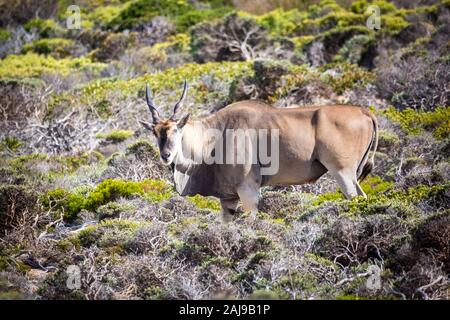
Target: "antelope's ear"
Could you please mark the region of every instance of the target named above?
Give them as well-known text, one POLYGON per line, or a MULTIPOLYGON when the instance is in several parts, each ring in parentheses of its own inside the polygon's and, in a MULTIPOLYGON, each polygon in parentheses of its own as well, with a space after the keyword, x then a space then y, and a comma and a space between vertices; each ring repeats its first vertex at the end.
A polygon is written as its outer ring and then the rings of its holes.
POLYGON ((154 124, 152 123, 141 120, 138 121, 144 126, 144 127, 153 132, 154 130, 154 124))
POLYGON ((189 119, 190 115, 191 114, 188 114, 186 115, 179 120, 178 119, 177 126, 180 129, 184 127, 189 119))

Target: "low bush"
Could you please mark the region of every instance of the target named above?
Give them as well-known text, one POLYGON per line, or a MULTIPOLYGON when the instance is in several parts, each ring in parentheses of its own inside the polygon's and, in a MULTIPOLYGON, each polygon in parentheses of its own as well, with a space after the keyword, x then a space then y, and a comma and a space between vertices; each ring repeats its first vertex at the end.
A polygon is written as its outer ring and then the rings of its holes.
POLYGON ((96 211, 99 207, 117 199, 121 197, 129 198, 135 195, 143 197, 153 202, 157 202, 168 199, 171 195, 171 187, 161 180, 147 180, 140 182, 126 181, 118 179, 106 179, 85 195, 75 192, 71 192, 61 189, 56 189, 48 192, 43 197, 43 203, 45 207, 56 212, 63 212, 66 220, 71 221, 77 218, 78 213, 84 209, 91 211, 96 211))
POLYGON ((41 39, 37 40, 30 44, 26 44, 23 48, 23 52, 27 52, 31 51, 38 54, 50 55, 57 59, 64 58, 70 55, 75 48, 75 44, 73 40, 62 38, 53 38, 49 39, 41 39))
POLYGON ((203 209, 208 209, 214 211, 219 211, 221 208, 219 201, 215 199, 198 195, 194 195, 196 196, 191 196, 187 197, 187 200, 196 205, 198 208, 203 209))
POLYGON ((203 21, 207 21, 224 15, 230 12, 231 8, 222 4, 214 5, 209 8, 196 9, 191 3, 185 0, 166 0, 162 1, 148 0, 139 0, 130 4, 113 19, 108 23, 108 27, 120 30, 130 29, 134 29, 158 16, 164 16, 170 18, 177 26, 178 31, 183 32, 191 26, 203 21))
POLYGON ((331 69, 335 71, 332 73, 328 72, 328 73, 325 72, 321 78, 324 82, 332 86, 334 91, 338 94, 343 94, 347 90, 352 89, 356 87, 362 87, 367 84, 370 83, 374 76, 368 71, 358 67, 357 65, 353 65, 348 63, 342 63, 337 65, 333 69, 326 65, 321 69, 324 71, 331 69))
POLYGON ((29 20, 24 26, 25 30, 30 31, 36 30, 42 38, 48 38, 62 36, 64 33, 64 29, 55 21, 56 20, 35 18, 36 19, 29 20))
MULTIPOLYGON (((223 82, 224 85, 229 84, 235 79, 252 74, 251 64, 247 62, 222 62, 218 63, 208 63, 202 64, 190 63, 180 66, 162 71, 155 74, 138 77, 130 80, 118 80, 104 79, 90 82, 80 90, 81 99, 88 101, 96 100, 101 101, 106 99, 108 93, 112 90, 119 90, 122 97, 144 96, 145 84, 149 84, 153 91, 158 92, 165 90, 182 90, 180 85, 185 78, 190 83, 197 83, 190 86, 190 96, 194 97, 195 101, 203 104, 208 97, 208 91, 201 86, 200 79, 207 76, 223 82)), ((172 95, 165 101, 167 105, 174 103, 179 97, 178 93, 176 96, 172 95)))
POLYGON ((62 189, 56 189, 51 191, 50 191, 43 197, 42 202, 45 207, 54 211, 63 213, 65 219, 70 222, 76 219, 79 212, 83 209, 85 204, 85 200, 82 195, 74 194, 62 189))
POLYGON ((12 137, 6 137, 0 141, 0 151, 7 150, 11 151, 12 152, 16 152, 23 144, 18 138, 12 137))
POLYGON ((7 30, 3 28, 0 28, 0 44, 3 41, 5 41, 9 39, 11 35, 11 33, 7 30))
POLYGON ((97 213, 99 220, 103 220, 108 219, 117 218, 119 217, 121 213, 132 211, 136 209, 137 208, 132 205, 127 204, 123 204, 116 202, 109 202, 106 204, 101 206, 97 209, 97 213))
POLYGON ((400 141, 400 138, 394 133, 388 131, 382 130, 380 130, 379 133, 378 150, 382 151, 383 152, 388 152, 398 145, 400 141))
POLYGON ((133 155, 138 159, 144 160, 149 159, 157 159, 159 156, 159 152, 157 148, 152 144, 151 144, 149 140, 139 140, 127 146, 126 153, 126 154, 131 155, 133 155))
POLYGON ((137 230, 144 225, 135 221, 115 219, 110 220, 106 220, 96 225, 89 226, 79 232, 75 241, 85 248, 95 244, 99 247, 103 248, 118 249, 113 252, 121 253, 124 249, 125 250, 129 241, 131 241, 137 230))
POLYGON ((29 52, 23 55, 10 55, 0 61, 0 77, 11 78, 21 78, 39 77, 46 74, 59 74, 63 76, 67 76, 73 72, 87 72, 98 73, 105 68, 105 65, 101 63, 94 63, 89 59, 84 57, 71 59, 68 58, 57 60, 50 56, 39 55, 34 53, 29 52))
POLYGON ((97 48, 92 51, 90 55, 94 60, 102 62, 106 62, 111 60, 116 59, 123 55, 126 49, 134 45, 137 39, 136 33, 108 33, 102 43, 98 44, 97 48))
POLYGON ((434 111, 416 110, 411 108, 407 108, 401 111, 396 110, 396 109, 392 107, 384 110, 381 113, 389 118, 399 125, 408 134, 417 135, 427 131, 432 132, 435 137, 441 139, 447 139, 450 135, 450 125, 449 121, 450 117, 450 107, 436 107, 434 111))
POLYGON ((134 135, 134 131, 128 130, 115 130, 105 133, 100 133, 96 135, 96 138, 104 140, 105 143, 118 143, 122 142, 131 137, 134 135))

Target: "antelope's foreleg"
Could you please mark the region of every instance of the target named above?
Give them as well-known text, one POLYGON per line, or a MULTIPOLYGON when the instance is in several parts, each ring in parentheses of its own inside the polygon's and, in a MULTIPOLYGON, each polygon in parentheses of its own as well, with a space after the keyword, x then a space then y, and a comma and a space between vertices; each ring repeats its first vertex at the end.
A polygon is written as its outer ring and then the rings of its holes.
POLYGON ((239 199, 220 199, 222 211, 221 209, 221 220, 226 223, 231 221, 236 211, 238 204, 239 199))
POLYGON ((251 212, 252 217, 255 218, 258 211, 259 193, 259 189, 257 186, 253 186, 246 184, 244 184, 239 187, 238 186, 237 192, 242 203, 244 210, 247 211, 251 212))

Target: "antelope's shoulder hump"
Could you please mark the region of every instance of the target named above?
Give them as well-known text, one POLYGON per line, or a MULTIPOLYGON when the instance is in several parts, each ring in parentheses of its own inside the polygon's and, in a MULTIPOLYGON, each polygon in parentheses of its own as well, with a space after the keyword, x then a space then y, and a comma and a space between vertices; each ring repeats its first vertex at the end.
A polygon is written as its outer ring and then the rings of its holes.
POLYGON ((260 100, 244 100, 242 101, 236 102, 229 105, 224 108, 223 110, 228 110, 247 109, 260 109, 258 110, 265 109, 274 109, 274 107, 260 100))

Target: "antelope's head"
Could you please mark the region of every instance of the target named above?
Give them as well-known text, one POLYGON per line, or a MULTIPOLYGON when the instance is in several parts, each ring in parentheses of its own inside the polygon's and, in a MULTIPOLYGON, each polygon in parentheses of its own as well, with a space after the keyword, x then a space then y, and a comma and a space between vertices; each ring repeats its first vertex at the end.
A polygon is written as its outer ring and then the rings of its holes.
POLYGON ((169 165, 172 163, 176 155, 181 149, 182 128, 185 126, 189 118, 189 114, 181 116, 179 109, 185 99, 187 92, 187 82, 185 80, 184 85, 183 92, 181 97, 174 107, 172 116, 166 119, 162 119, 159 114, 157 108, 153 102, 151 95, 149 85, 146 86, 146 101, 150 111, 152 119, 152 122, 140 121, 142 125, 151 131, 155 136, 157 140, 160 153, 160 158, 163 164, 169 165))

